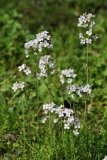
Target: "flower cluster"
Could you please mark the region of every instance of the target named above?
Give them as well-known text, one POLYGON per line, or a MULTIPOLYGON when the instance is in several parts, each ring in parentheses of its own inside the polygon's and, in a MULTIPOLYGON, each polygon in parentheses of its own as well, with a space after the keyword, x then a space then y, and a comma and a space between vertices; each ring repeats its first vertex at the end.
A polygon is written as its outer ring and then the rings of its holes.
MULTIPOLYGON (((92 30, 96 25, 94 21, 91 21, 91 18, 94 17, 96 17, 90 13, 86 14, 88 13, 83 13, 83 15, 81 15, 78 19, 79 22, 77 26, 79 27, 83 27, 84 28, 88 27, 88 31, 87 29, 86 34, 87 35, 89 36, 85 38, 81 32, 79 35, 81 45, 82 44, 86 44, 90 43, 91 44, 92 43, 92 39, 90 38, 89 38, 92 34, 92 30)), ((95 42, 98 38, 97 34, 91 37, 94 39, 95 42)))
POLYGON ((29 67, 25 64, 22 64, 22 65, 18 67, 19 71, 20 71, 24 70, 22 71, 27 75, 31 73, 31 71, 29 67))
POLYGON ((60 77, 60 81, 62 84, 66 82, 64 81, 67 80, 67 83, 71 83, 72 82, 72 78, 76 77, 76 74, 74 74, 74 70, 68 69, 69 70, 66 69, 64 70, 62 70, 60 77))
POLYGON ((23 90, 25 82, 17 83, 18 82, 14 83, 12 88, 14 91, 14 93, 17 89, 22 88, 23 90))
POLYGON ((71 84, 66 87, 66 92, 71 95, 72 95, 73 98, 73 93, 75 93, 80 97, 82 97, 82 94, 80 93, 86 93, 91 94, 92 90, 91 91, 91 86, 88 84, 83 86, 79 86, 71 85, 71 84))
MULTIPOLYGON (((53 58, 49 55, 44 55, 46 56, 41 56, 39 61, 39 65, 40 73, 37 73, 36 75, 39 80, 40 80, 41 77, 47 77, 49 73, 47 73, 48 67, 51 69, 53 69, 57 66, 53 63, 53 58)), ((51 74, 54 74, 55 70, 51 71, 50 75, 51 74)))
POLYGON ((72 78, 75 78, 76 77, 76 73, 75 75, 74 70, 68 69, 69 70, 65 69, 66 70, 62 70, 60 77, 60 81, 63 85, 66 81, 68 85, 67 85, 66 89, 66 93, 71 95, 72 99, 74 96, 73 92, 74 93, 75 93, 80 97, 82 97, 82 94, 80 93, 86 93, 91 94, 91 90, 92 91, 89 84, 82 86, 78 86, 72 85, 72 78))
MULTIPOLYGON (((29 67, 25 64, 22 64, 22 65, 18 67, 19 71, 20 71, 24 70, 22 71, 27 75, 31 73, 31 71, 29 67)), ((18 82, 14 83, 12 88, 14 91, 14 93, 17 89, 22 88, 23 89, 25 85, 25 82, 17 83, 18 82)))
POLYGON ((26 58, 30 57, 29 56, 28 52, 29 48, 33 47, 35 50, 36 51, 38 51, 33 53, 36 54, 38 53, 36 52, 41 52, 43 48, 53 48, 53 42, 50 35, 47 34, 50 32, 44 31, 38 34, 36 34, 36 39, 30 41, 25 43, 24 48, 25 46, 25 50, 26 58))
MULTIPOLYGON (((56 119, 55 117, 53 121, 55 123, 57 123, 60 118, 62 118, 64 125, 64 129, 70 129, 71 126, 74 126, 74 130, 73 131, 74 135, 78 135, 79 134, 78 130, 80 127, 80 123, 77 117, 76 119, 73 114, 74 112, 72 109, 64 108, 64 105, 61 104, 59 107, 55 108, 56 104, 53 102, 52 102, 48 104, 44 104, 43 106, 44 114, 45 114, 47 115, 50 111, 50 113, 54 113, 56 115, 56 119)), ((42 120, 43 123, 47 122, 45 121, 51 117, 47 116, 42 120)))
MULTIPOLYGON (((50 32, 44 31, 38 34, 36 34, 36 39, 30 41, 25 43, 24 48, 25 46, 25 50, 26 58, 30 57, 29 56, 28 52, 31 47, 34 49, 34 54, 37 55, 37 52, 35 51, 41 52, 43 48, 53 48, 53 43, 50 35, 48 33, 50 32)), ((55 64, 53 62, 53 58, 49 55, 44 55, 46 56, 41 56, 39 60, 39 65, 38 67, 40 71, 40 73, 36 73, 37 78, 40 79, 42 77, 47 77, 49 73, 50 75, 51 73, 51 75, 55 73, 55 70, 52 70, 55 68, 55 64)), ((31 69, 26 64, 22 64, 22 65, 18 67, 19 71, 23 71, 26 75, 29 75, 31 73, 31 69)), ((24 87, 24 82, 18 84, 16 81, 15 85, 14 83, 12 88, 15 92, 18 88, 24 87)))

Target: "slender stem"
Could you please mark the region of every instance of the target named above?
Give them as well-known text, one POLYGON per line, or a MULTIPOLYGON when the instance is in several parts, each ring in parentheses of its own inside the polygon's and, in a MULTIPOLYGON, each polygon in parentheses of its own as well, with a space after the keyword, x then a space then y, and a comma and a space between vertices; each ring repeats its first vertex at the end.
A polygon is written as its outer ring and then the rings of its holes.
MULTIPOLYGON (((49 74, 47 77, 48 83, 48 87, 47 85, 48 91, 49 104, 50 102, 51 104, 51 96, 50 87, 50 83, 49 74)), ((49 110, 49 132, 51 136, 51 115, 49 110)))
POLYGON ((30 139, 31 134, 30 136, 30 127, 31 113, 31 108, 30 108, 28 104, 27 106, 27 101, 29 101, 29 98, 28 93, 30 93, 30 90, 26 90, 25 88, 25 95, 24 93, 25 98, 25 102, 24 103, 26 104, 24 104, 26 107, 26 109, 28 113, 27 112, 28 116, 27 114, 28 126, 28 131, 27 135, 30 139))
POLYGON ((87 67, 86 66, 87 70, 87 85, 89 82, 89 78, 88 65, 88 59, 89 49, 88 42, 87 45, 87 55, 86 59, 87 67))
POLYGON ((22 110, 23 122, 23 157, 25 154, 25 108, 23 107, 25 107, 23 103, 22 104, 22 110))
MULTIPOLYGON (((86 96, 85 109, 85 114, 86 128, 86 144, 87 154, 88 152, 88 123, 87 125, 88 119, 88 97, 89 99, 88 94, 87 92, 86 96)), ((87 50, 86 61, 87 65, 86 69, 87 83, 88 85, 89 81, 89 69, 88 66, 89 68, 88 64, 89 63, 88 60, 89 62, 88 58, 89 52, 89 47, 87 42, 87 50)))
MULTIPOLYGON (((89 50, 88 45, 87 43, 87 48, 86 61, 86 73, 87 81, 87 85, 89 82, 89 77, 88 64, 88 58, 89 50)), ((88 93, 86 96, 85 110, 86 117, 86 121, 87 121, 88 109, 88 93)))

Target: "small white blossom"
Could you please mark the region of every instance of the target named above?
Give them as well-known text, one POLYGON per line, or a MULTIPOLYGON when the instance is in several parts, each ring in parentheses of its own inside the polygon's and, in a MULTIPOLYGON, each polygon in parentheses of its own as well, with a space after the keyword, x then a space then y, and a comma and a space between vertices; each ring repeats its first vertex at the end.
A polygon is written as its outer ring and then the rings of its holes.
POLYGON ((46 116, 42 121, 42 123, 45 123, 46 121, 49 117, 50 116, 46 116))
POLYGON ((44 104, 43 106, 43 110, 47 111, 45 110, 47 110, 51 112, 52 113, 53 113, 55 104, 56 103, 52 102, 48 104, 44 104))
POLYGON ((27 75, 31 73, 31 71, 29 67, 25 64, 22 64, 22 65, 18 67, 19 71, 20 71, 24 70, 22 71, 27 75))
POLYGON ((37 52, 34 52, 35 55, 37 55, 37 52))
POLYGON ((54 119, 53 122, 56 123, 58 122, 58 119, 54 119))
POLYGON ((68 116, 67 123, 74 123, 74 118, 75 120, 74 116, 70 116, 69 118, 68 116))
POLYGON ((31 71, 29 67, 27 67, 27 68, 23 70, 26 74, 27 75, 31 73, 31 71))
POLYGON ((83 34, 81 32, 79 35, 79 38, 83 38, 83 34))
POLYGON ((48 114, 48 110, 44 110, 44 113, 47 114, 48 114))
POLYGON ((19 71, 23 70, 24 68, 25 70, 26 64, 22 64, 22 65, 18 67, 19 71))
POLYGON ((56 72, 56 70, 52 70, 54 71, 51 71, 51 75, 55 74, 56 72))
POLYGON ((77 130, 73 130, 73 133, 75 136, 79 134, 78 130, 76 129, 77 130))
POLYGON ((72 79, 70 78, 68 78, 67 81, 68 84, 72 82, 72 79))
POLYGON ((64 129, 70 129, 70 124, 66 124, 65 122, 64 127, 64 129))
POLYGON ((92 33, 92 29, 89 29, 89 31, 86 31, 86 35, 87 34, 90 36, 92 33))
POLYGON ((60 82, 63 84, 65 81, 63 75, 60 75, 60 82))
POLYGON ((17 83, 18 82, 14 83, 12 88, 14 91, 14 93, 17 89, 22 88, 23 90, 25 82, 17 83))
POLYGON ((94 36, 93 37, 94 41, 96 41, 99 37, 98 38, 97 34, 94 36))
POLYGON ((74 121, 74 127, 75 129, 80 128, 80 123, 78 118, 75 118, 74 121))
POLYGON ((90 39, 86 38, 85 40, 87 44, 90 43, 91 45, 92 39, 90 39))
POLYGON ((66 88, 66 90, 68 94, 73 94, 71 93, 76 92, 76 86, 70 84, 70 86, 69 84, 66 88))
POLYGON ((80 44, 85 44, 85 39, 80 39, 80 44))

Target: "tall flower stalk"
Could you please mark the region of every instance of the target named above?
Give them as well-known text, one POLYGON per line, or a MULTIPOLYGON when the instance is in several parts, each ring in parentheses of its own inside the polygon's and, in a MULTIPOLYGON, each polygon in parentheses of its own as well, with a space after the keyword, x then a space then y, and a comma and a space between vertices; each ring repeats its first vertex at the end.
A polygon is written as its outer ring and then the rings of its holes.
MULTIPOLYGON (((97 34, 95 35, 93 35, 93 28, 97 26, 96 25, 94 21, 91 19, 96 16, 92 15, 94 14, 88 13, 83 13, 83 15, 81 15, 78 19, 79 22, 77 26, 80 27, 86 28, 85 35, 82 34, 84 33, 81 33, 79 34, 80 44, 85 45, 85 44, 87 45, 86 58, 86 82, 88 86, 89 84, 89 61, 88 63, 89 55, 89 44, 90 44, 94 41, 92 40, 96 41, 98 38, 97 34), (87 29, 88 27, 88 31, 87 29)), ((89 95, 87 92, 86 96, 85 109, 85 119, 86 125, 87 145, 87 153, 88 151, 88 123, 87 125, 88 119, 87 120, 88 116, 88 105, 89 99, 89 95)))

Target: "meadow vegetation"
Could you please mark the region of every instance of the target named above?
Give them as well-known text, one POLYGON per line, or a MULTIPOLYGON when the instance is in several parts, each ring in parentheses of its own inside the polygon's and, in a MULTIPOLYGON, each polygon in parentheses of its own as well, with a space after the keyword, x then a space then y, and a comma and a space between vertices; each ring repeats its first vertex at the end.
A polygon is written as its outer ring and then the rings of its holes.
POLYGON ((107 61, 107 25, 106 21, 107 13, 107 2, 99 0, 97 3, 92 0, 86 0, 83 4, 83 0, 65 0, 64 2, 61 0, 49 0, 15 1, 1 0, 0 5, 0 26, 1 30, 0 39, 0 118, 0 160, 10 160, 14 159, 19 160, 102 160, 107 158, 107 75, 107 69, 106 65, 107 61))

